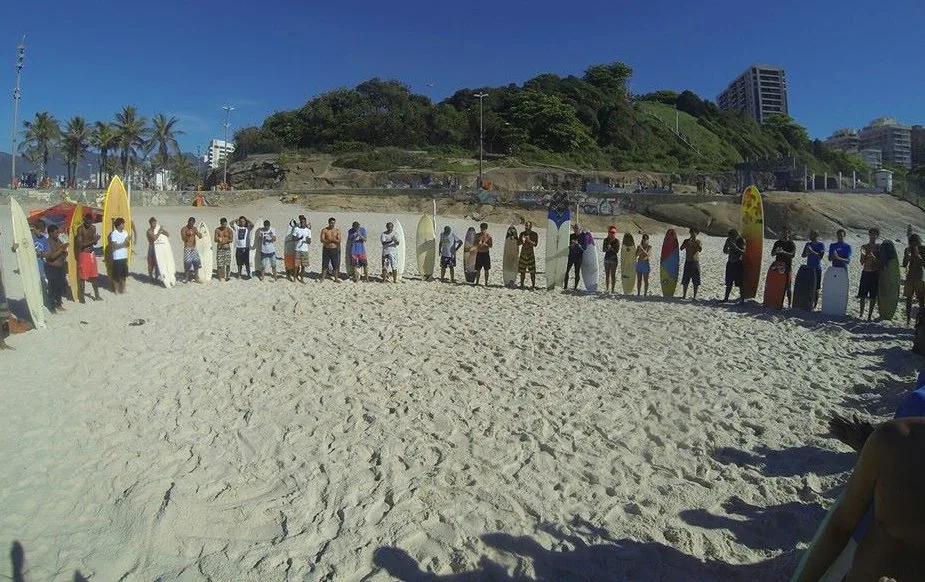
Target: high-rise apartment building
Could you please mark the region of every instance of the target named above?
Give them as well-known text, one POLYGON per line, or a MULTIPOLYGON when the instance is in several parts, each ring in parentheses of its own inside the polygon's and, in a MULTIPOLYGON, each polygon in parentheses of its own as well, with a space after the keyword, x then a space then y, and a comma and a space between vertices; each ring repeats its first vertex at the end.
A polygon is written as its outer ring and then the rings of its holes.
POLYGON ((762 123, 769 114, 778 114, 789 115, 786 78, 785 70, 781 67, 766 65, 753 65, 732 82, 727 89, 718 96, 717 103, 720 109, 742 111, 762 123))
POLYGON ((911 161, 913 169, 925 166, 925 126, 919 125, 913 125, 911 129, 911 161))
POLYGON ((899 124, 896 119, 889 117, 883 117, 874 120, 859 132, 860 144, 860 149, 876 149, 882 151, 882 162, 907 168, 912 168, 911 127, 899 124))
POLYGON ((860 139, 856 130, 852 129, 838 129, 830 137, 825 140, 825 145, 832 149, 843 151, 849 153, 857 153, 860 148, 860 139))
POLYGON ((207 164, 210 169, 215 169, 221 166, 226 156, 234 152, 234 143, 221 140, 214 139, 210 140, 208 149, 203 161, 207 164))

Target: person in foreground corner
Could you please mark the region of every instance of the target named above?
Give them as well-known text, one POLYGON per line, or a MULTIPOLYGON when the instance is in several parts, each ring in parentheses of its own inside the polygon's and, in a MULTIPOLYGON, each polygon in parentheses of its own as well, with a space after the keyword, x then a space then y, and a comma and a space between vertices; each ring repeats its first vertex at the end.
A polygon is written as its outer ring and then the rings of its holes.
POLYGON ((847 582, 890 579, 900 581, 921 579, 921 559, 925 552, 925 500, 921 493, 925 487, 925 417, 920 416, 893 420, 881 425, 872 432, 863 445, 858 461, 843 491, 840 502, 811 552, 798 581, 817 582, 837 558, 871 506, 873 513, 869 528, 860 540, 850 570, 845 578, 847 582))

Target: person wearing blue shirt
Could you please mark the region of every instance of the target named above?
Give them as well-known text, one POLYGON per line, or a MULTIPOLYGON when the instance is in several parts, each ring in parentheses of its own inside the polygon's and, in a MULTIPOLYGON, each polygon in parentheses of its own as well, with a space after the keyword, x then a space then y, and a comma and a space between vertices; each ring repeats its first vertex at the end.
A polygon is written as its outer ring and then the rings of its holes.
POLYGON ((815 270, 816 278, 813 303, 814 310, 818 303, 822 279, 821 261, 825 254, 825 244, 818 240, 819 233, 812 229, 809 234, 809 241, 804 246, 802 257, 807 259, 807 266, 815 270))
POLYGON ((836 233, 837 242, 829 244, 828 258, 832 266, 847 269, 851 257, 852 251, 851 247, 848 243, 844 242, 846 231, 840 228, 836 233))
POLYGON ((351 228, 348 232, 347 239, 350 250, 350 259, 354 268, 353 281, 358 283, 360 276, 360 268, 363 272, 363 280, 368 282, 368 259, 365 245, 367 238, 367 232, 365 228, 361 227, 359 222, 354 221, 351 228))

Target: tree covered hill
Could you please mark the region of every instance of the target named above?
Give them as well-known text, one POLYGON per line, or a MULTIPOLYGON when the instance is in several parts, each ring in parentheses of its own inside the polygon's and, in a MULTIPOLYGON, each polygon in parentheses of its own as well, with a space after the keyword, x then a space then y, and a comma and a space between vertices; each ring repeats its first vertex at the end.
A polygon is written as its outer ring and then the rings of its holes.
POLYGON ((811 141, 805 129, 786 116, 776 116, 761 124, 739 113, 723 111, 689 91, 662 91, 633 97, 626 88, 633 70, 621 62, 590 66, 581 77, 543 74, 518 85, 460 90, 437 104, 398 81, 373 78, 351 89, 338 89, 316 96, 299 109, 274 113, 260 127, 243 128, 235 133, 237 159, 252 154, 305 150, 332 153, 360 152, 387 147, 441 152, 451 156, 477 156, 479 140, 479 109, 481 104, 485 155, 508 158, 513 163, 558 165, 577 169, 640 170, 674 172, 727 172, 743 161, 789 157, 817 172, 868 171, 861 159, 826 149, 819 141, 811 141), (479 104, 478 93, 487 94, 479 104))

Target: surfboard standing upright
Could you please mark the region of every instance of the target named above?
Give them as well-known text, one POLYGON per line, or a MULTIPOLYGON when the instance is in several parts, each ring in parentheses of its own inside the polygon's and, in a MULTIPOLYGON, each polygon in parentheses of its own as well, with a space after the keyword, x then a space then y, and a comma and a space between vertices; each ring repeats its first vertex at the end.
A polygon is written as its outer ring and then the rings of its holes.
POLYGON ((765 282, 764 305, 779 310, 783 308, 783 304, 786 293, 786 288, 788 280, 788 275, 786 269, 786 264, 782 261, 775 261, 770 266, 767 273, 765 282))
POLYGON ((18 245, 16 256, 28 311, 33 324, 36 329, 44 329, 46 325, 44 310, 44 297, 36 252, 31 230, 25 213, 15 198, 10 198, 14 242, 18 245))
POLYGON ((598 252, 593 237, 589 232, 582 235, 586 237, 586 246, 582 256, 581 271, 581 277, 585 287, 589 293, 596 293, 599 280, 599 275, 598 252))
POLYGON ((900 281, 900 269, 897 251, 892 241, 886 240, 880 246, 878 258, 880 265, 880 272, 878 282, 878 292, 877 299, 879 316, 883 320, 891 320, 895 315, 899 301, 900 281))
POLYGON ((510 239, 506 237, 504 244, 503 259, 502 266, 503 284, 507 287, 514 287, 516 283, 520 255, 518 241, 517 239, 510 239))
POLYGON ((546 287, 550 290, 555 289, 557 285, 563 283, 568 257, 568 246, 571 223, 571 216, 567 194, 563 193, 557 193, 552 196, 549 204, 546 240, 546 287))
POLYGON ((77 301, 78 279, 78 275, 77 260, 78 256, 75 242, 77 230, 83 221, 84 206, 78 202, 74 209, 67 232, 69 246, 68 247, 68 282, 69 282, 72 301, 77 301))
POLYGON ((820 300, 822 313, 826 315, 835 316, 846 316, 849 297, 849 280, 847 267, 828 267, 824 275, 822 285, 822 291, 820 300))
POLYGON ((631 295, 636 284, 636 242, 630 233, 623 234, 623 240, 620 244, 620 285, 623 289, 623 295, 631 295))
POLYGON ((677 287, 680 265, 679 243, 675 232, 672 228, 667 231, 662 244, 660 256, 660 279, 663 296, 668 297, 673 297, 677 287))
POLYGON ((159 225, 155 224, 155 232, 158 233, 154 241, 155 260, 157 265, 157 269, 163 283, 166 288, 171 288, 176 286, 176 266, 171 244, 168 236, 162 233, 159 225))
POLYGON ((794 308, 812 311, 813 307, 813 301, 816 288, 816 273, 815 269, 806 265, 801 265, 798 270, 794 285, 792 304, 794 308))
POLYGON ((196 243, 197 252, 200 256, 201 266, 198 276, 198 280, 202 283, 211 281, 213 276, 213 267, 214 263, 213 254, 213 242, 210 230, 204 222, 201 222, 198 227, 198 231, 202 236, 202 238, 197 238, 196 243))
POLYGON ((743 258, 743 280, 742 295, 743 299, 752 299, 756 297, 758 288, 763 256, 764 229, 763 208, 761 196, 756 186, 750 186, 743 192, 741 211, 741 233, 746 242, 746 249, 743 258))
MULTIPOLYGON (((119 176, 114 176, 111 181, 106 193, 103 206, 102 241, 105 265, 108 277, 112 282, 112 262, 108 247, 110 234, 114 229, 114 221, 118 218, 124 218, 126 231, 133 233, 129 202, 126 190, 119 176)), ((131 264, 134 243, 133 236, 128 237, 128 248, 129 264, 131 264)))
POLYGON ((398 220, 394 220, 394 235, 398 241, 398 245, 396 249, 396 263, 395 268, 397 275, 397 280, 401 280, 403 276, 406 262, 406 240, 404 231, 401 224, 398 220))
POLYGON ((434 275, 436 260, 436 236, 434 219, 430 216, 422 215, 418 222, 416 232, 416 257, 419 275, 425 280, 431 280, 434 275))

